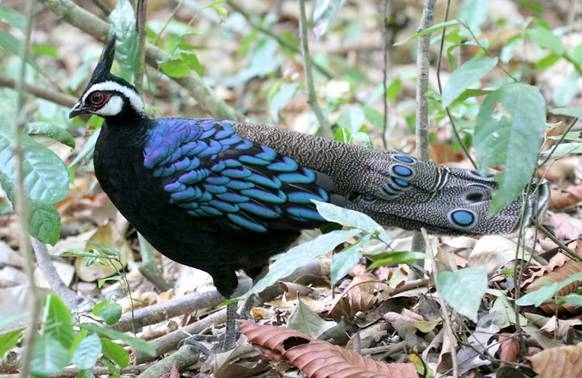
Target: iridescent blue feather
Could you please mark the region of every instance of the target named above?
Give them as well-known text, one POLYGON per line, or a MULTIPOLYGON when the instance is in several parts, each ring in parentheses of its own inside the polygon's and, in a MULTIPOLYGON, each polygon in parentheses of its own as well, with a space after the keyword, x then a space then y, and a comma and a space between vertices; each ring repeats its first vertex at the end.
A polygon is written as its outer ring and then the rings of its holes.
POLYGON ((294 159, 279 154, 271 148, 250 141, 236 134, 233 122, 208 119, 157 119, 149 130, 144 151, 144 166, 151 171, 153 176, 161 180, 172 204, 181 208, 193 217, 221 218, 221 225, 237 231, 243 230, 263 233, 282 224, 294 228, 306 228, 316 226, 324 221, 316 211, 311 200, 330 201, 330 192, 317 183, 318 177, 316 172, 300 166, 294 159))

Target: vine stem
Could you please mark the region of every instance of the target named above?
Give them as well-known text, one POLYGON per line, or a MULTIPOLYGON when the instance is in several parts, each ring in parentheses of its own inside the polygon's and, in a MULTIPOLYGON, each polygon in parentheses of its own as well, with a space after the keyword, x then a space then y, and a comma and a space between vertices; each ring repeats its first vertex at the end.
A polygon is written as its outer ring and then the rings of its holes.
POLYGON ((20 53, 20 69, 15 85, 17 95, 16 106, 16 114, 14 128, 14 151, 16 166, 16 212, 19 218, 20 228, 19 242, 21 254, 24 260, 24 268, 29 287, 28 304, 29 318, 24 337, 25 343, 24 351, 22 356, 20 377, 29 377, 33 346, 37 336, 37 332, 40 320, 41 296, 34 284, 35 259, 29 237, 29 228, 28 223, 31 213, 24 180, 24 143, 25 128, 28 116, 26 111, 24 94, 26 90, 25 80, 26 66, 30 44, 33 20, 33 10, 34 0, 27 0, 25 4, 26 27, 20 53))
MULTIPOLYGON (((428 149, 428 131, 429 127, 428 114, 428 101, 426 97, 426 93, 428 89, 429 61, 429 52, 431 33, 419 37, 418 45, 417 66, 417 75, 416 100, 417 104, 416 119, 416 153, 419 158, 423 160, 428 160, 429 156, 428 149)), ((432 25, 434 16, 434 9, 436 0, 424 0, 422 16, 418 30, 419 31, 425 30, 432 25)), ((412 244, 413 250, 422 251, 426 246, 420 233, 416 232, 413 237, 412 244)))
POLYGON ((323 136, 330 139, 333 137, 331 128, 318 103, 315 88, 309 48, 307 26, 307 20, 305 8, 305 0, 299 0, 299 5, 300 15, 299 19, 300 23, 300 31, 301 49, 304 63, 305 77, 308 94, 308 102, 317 119, 323 136))

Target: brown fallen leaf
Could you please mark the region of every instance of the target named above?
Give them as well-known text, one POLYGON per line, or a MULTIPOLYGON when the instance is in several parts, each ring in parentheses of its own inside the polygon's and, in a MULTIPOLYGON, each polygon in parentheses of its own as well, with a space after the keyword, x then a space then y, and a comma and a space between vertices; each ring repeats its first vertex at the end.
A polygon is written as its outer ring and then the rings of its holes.
POLYGON ((567 346, 552 348, 543 351, 527 358, 530 362, 534 371, 537 373, 539 378, 553 378, 557 377, 564 378, 576 378, 582 376, 582 346, 577 345, 575 346, 567 346))
POLYGON ((311 338, 297 331, 280 327, 257 325, 249 321, 240 320, 239 325, 241 331, 265 358, 278 362, 283 360, 298 368, 309 378, 367 378, 418 377, 414 364, 410 363, 385 363, 371 359, 327 342, 311 338))
POLYGON ((520 348, 520 343, 519 339, 510 334, 506 333, 501 333, 498 335, 499 345, 499 351, 498 349, 499 358, 502 364, 513 363, 517 361, 519 356, 520 348))
MULTIPOLYGON (((557 282, 565 280, 571 276, 582 271, 582 263, 573 261, 561 254, 557 254, 550 261, 547 266, 541 268, 532 274, 531 278, 523 283, 528 284, 527 289, 528 293, 537 290, 551 282, 557 282)), ((566 312, 577 315, 582 314, 582 308, 577 307, 567 304, 561 304, 557 309, 555 301, 550 301, 539 306, 546 314, 555 314, 556 310, 561 313, 566 312)), ((557 295, 564 296, 576 291, 582 283, 581 281, 575 281, 560 290, 557 295)), ((582 240, 578 239, 570 244, 569 247, 575 250, 578 254, 582 254, 582 240)))
POLYGON ((548 207, 553 210, 557 210, 569 208, 575 206, 582 201, 582 184, 578 184, 576 185, 571 185, 564 189, 552 189, 551 192, 550 199, 548 207))
POLYGON ((366 273, 355 277, 341 295, 337 296, 335 300, 331 303, 328 315, 335 319, 345 318, 352 319, 357 313, 367 311, 381 301, 388 298, 392 290, 385 282, 381 281, 374 275, 370 273, 366 273))

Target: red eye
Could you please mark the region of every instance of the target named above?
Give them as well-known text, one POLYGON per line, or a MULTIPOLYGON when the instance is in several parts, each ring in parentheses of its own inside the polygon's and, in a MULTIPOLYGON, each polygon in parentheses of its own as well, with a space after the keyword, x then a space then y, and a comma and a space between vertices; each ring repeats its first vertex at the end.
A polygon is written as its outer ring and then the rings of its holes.
POLYGON ((97 91, 90 94, 86 101, 92 106, 97 107, 102 107, 108 101, 111 96, 111 94, 97 91))

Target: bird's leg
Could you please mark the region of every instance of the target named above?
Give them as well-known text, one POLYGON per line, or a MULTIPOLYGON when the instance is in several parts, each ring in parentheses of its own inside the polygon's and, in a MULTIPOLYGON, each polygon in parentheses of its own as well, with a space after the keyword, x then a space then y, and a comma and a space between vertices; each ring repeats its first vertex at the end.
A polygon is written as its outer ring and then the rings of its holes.
POLYGON ((238 338, 239 333, 236 321, 238 317, 237 309, 238 305, 236 302, 232 302, 227 305, 226 312, 227 310, 226 321, 226 327, 224 335, 224 339, 221 347, 222 351, 227 351, 234 348, 235 345, 238 338))

